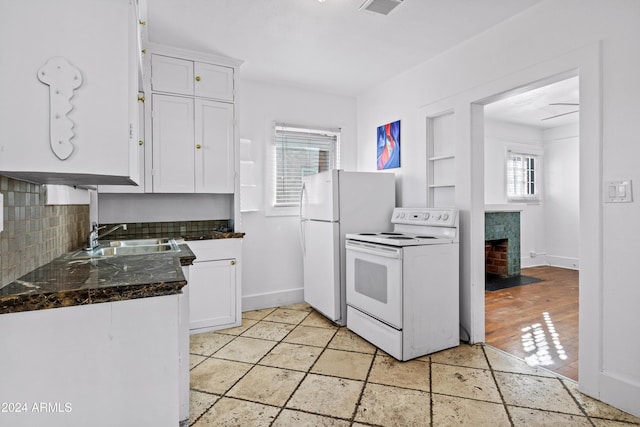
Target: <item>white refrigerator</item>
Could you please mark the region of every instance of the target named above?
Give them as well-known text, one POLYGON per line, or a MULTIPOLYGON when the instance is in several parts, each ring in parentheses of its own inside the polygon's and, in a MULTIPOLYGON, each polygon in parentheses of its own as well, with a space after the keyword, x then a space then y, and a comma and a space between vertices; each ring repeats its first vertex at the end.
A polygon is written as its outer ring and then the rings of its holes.
POLYGON ((395 177, 393 173, 383 172, 349 172, 341 170, 332 170, 304 177, 301 193, 300 214, 300 227, 304 266, 304 300, 322 314, 339 325, 346 325, 346 294, 345 233, 392 231, 391 217, 395 204, 395 177))

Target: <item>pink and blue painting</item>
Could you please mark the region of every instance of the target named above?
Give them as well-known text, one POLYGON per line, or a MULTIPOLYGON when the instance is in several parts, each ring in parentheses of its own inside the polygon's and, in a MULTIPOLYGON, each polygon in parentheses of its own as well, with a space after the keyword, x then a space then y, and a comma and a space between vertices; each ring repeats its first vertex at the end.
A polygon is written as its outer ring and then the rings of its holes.
POLYGON ((400 120, 377 127, 377 170, 396 168, 400 167, 400 120))

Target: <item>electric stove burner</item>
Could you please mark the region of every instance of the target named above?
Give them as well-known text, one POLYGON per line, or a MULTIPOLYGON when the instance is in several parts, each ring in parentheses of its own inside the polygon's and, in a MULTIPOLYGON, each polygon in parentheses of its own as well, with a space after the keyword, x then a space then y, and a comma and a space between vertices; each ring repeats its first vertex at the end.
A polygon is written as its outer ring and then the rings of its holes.
POLYGON ((352 234, 346 233, 347 240, 378 245, 392 246, 400 248, 404 247, 408 248, 420 246, 445 244, 458 242, 457 233, 458 233, 457 212, 455 208, 395 208, 391 218, 392 228, 377 232, 366 231, 352 234))

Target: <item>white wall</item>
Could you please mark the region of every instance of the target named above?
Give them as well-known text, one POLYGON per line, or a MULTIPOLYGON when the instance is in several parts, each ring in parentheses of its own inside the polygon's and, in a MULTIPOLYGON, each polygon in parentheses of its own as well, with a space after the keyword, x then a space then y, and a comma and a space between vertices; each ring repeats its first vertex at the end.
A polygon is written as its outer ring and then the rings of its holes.
POLYGON ((579 145, 578 126, 565 126, 544 131, 544 160, 543 167, 545 183, 543 193, 545 233, 546 253, 545 260, 550 265, 575 269, 579 267, 580 212, 579 161, 580 152, 579 145))
POLYGON ((461 215, 461 321, 477 328, 471 335, 484 337, 483 310, 478 291, 483 280, 479 265, 483 259, 480 235, 483 225, 483 143, 473 144, 474 138, 483 128, 474 115, 477 110, 472 104, 492 95, 556 74, 574 72, 580 75, 581 116, 580 133, 580 255, 581 263, 580 386, 582 390, 640 415, 640 371, 636 360, 640 350, 640 341, 628 339, 629 325, 640 324, 640 311, 636 309, 640 296, 635 258, 640 249, 640 206, 637 201, 629 204, 602 204, 602 180, 630 179, 640 182, 639 156, 640 112, 640 51, 636 48, 640 35, 640 2, 633 0, 547 0, 449 51, 371 89, 358 98, 358 168, 370 171, 375 163, 375 127, 392 119, 401 119, 403 136, 400 200, 403 206, 426 203, 426 154, 423 113, 434 114, 454 109, 458 137, 456 199, 461 215))
MULTIPOLYGON (((254 172, 258 186, 257 194, 264 196, 265 171, 264 165, 266 150, 271 142, 273 121, 279 121, 303 125, 341 128, 341 169, 354 170, 356 161, 356 98, 336 96, 287 87, 276 86, 265 83, 241 79, 239 104, 240 138, 251 140, 251 158, 255 160, 254 172)), ((246 234, 243 243, 243 311, 303 301, 303 290, 302 256, 299 233, 299 222, 297 216, 265 216, 263 199, 258 204, 260 211, 242 213, 243 230, 246 234)))
POLYGON ((224 220, 233 218, 233 199, 231 195, 217 194, 132 194, 100 193, 98 199, 98 223, 136 222, 156 222, 179 221, 215 220, 224 220))

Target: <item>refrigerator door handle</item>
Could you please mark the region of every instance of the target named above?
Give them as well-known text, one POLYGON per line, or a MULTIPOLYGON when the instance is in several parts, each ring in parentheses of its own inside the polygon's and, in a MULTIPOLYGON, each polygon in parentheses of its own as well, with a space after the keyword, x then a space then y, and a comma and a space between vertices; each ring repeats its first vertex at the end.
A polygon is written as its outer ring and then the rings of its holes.
POLYGON ((300 212, 300 239, 303 255, 303 257, 306 251, 305 248, 304 223, 307 219, 303 217, 303 208, 304 194, 306 190, 305 184, 303 180, 300 196, 299 208, 300 212))

